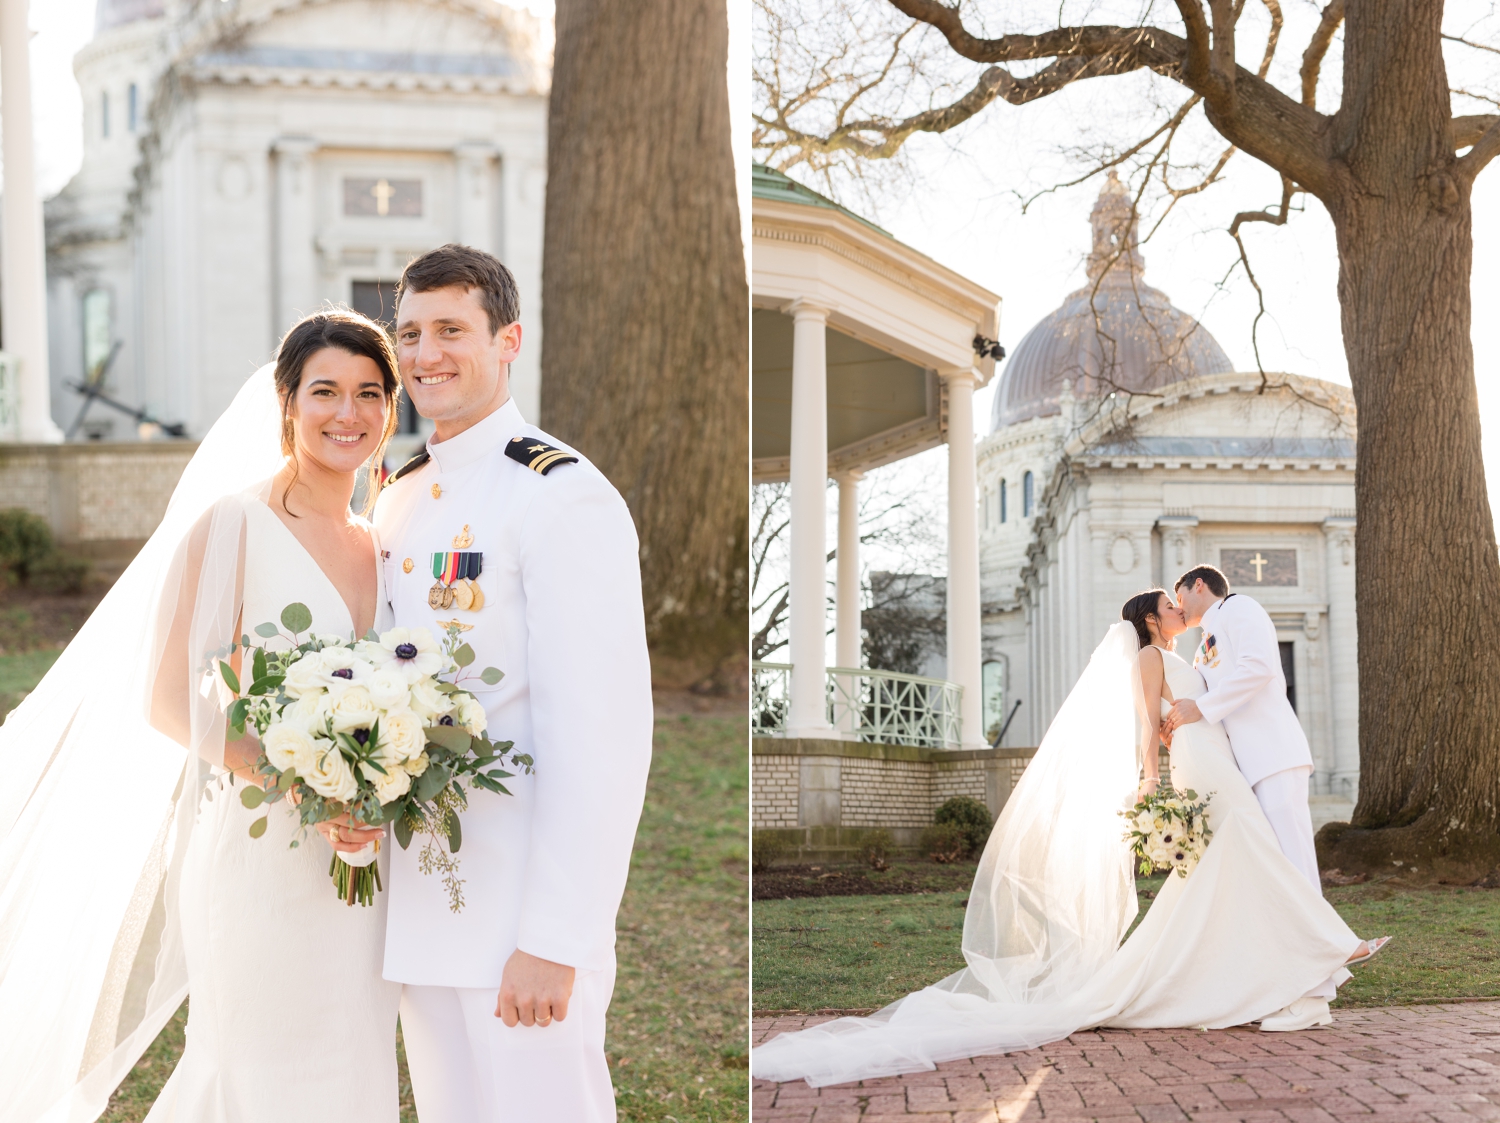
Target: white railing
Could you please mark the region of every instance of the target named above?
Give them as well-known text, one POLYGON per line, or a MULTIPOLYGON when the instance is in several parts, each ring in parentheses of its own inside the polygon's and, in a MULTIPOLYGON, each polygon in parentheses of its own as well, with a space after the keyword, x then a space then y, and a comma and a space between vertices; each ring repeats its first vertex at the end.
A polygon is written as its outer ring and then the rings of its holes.
MULTIPOLYGON (((882 670, 834 667, 827 670, 826 714, 837 736, 854 740, 935 748, 957 747, 961 742, 960 707, 963 687, 948 681, 882 670)), ((784 736, 786 732, 791 664, 752 662, 752 732, 762 736, 784 736)))
POLYGON ((754 661, 752 665, 752 687, 751 710, 752 734, 759 736, 785 736, 789 704, 789 682, 792 665, 754 661))

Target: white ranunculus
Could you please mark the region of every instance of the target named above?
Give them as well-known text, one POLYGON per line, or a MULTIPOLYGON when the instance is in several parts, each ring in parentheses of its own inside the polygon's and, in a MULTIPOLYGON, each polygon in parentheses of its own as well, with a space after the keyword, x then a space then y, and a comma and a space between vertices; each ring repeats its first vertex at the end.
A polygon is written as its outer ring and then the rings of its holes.
POLYGON ((295 721, 280 721, 270 727, 262 739, 262 746, 272 765, 281 770, 295 769, 300 772, 307 768, 314 755, 313 739, 302 725, 295 721))
POLYGON ((358 786, 354 774, 338 749, 331 741, 319 738, 314 740, 314 752, 305 769, 299 768, 299 774, 316 793, 325 798, 347 802, 357 794, 358 786))
POLYGON ((444 668, 445 661, 438 644, 428 629, 395 627, 380 635, 379 644, 368 644, 367 649, 372 662, 378 667, 393 667, 403 673, 411 683, 423 677, 437 674, 444 668))
POLYGON ((463 694, 457 696, 456 719, 469 733, 476 736, 482 734, 487 726, 487 716, 484 708, 473 695, 463 694))
POLYGON ((354 685, 337 694, 329 694, 324 710, 333 723, 334 732, 351 732, 357 729, 369 729, 381 715, 374 703, 368 690, 362 685, 354 685))
POLYGON ((1142 832, 1148 832, 1152 830, 1153 826, 1153 818, 1149 811, 1143 811, 1136 816, 1134 823, 1135 827, 1142 832))
POLYGON ((306 694, 323 690, 323 654, 319 652, 307 652, 298 659, 287 669, 283 685, 284 693, 293 698, 299 698, 306 694))
POLYGON ((380 741, 394 759, 401 762, 406 762, 422 753, 426 741, 421 718, 408 709, 385 715, 381 720, 380 741))
POLYGON ((454 708, 450 696, 438 690, 431 680, 424 678, 413 683, 411 687, 411 709, 429 724, 442 715, 450 712, 454 708))
POLYGON ((391 666, 382 666, 372 672, 362 684, 369 693, 375 705, 383 711, 392 712, 409 709, 410 703, 410 693, 407 678, 398 668, 391 666))
POLYGON ((404 762, 403 768, 414 777, 422 776, 431 760, 425 751, 404 762))

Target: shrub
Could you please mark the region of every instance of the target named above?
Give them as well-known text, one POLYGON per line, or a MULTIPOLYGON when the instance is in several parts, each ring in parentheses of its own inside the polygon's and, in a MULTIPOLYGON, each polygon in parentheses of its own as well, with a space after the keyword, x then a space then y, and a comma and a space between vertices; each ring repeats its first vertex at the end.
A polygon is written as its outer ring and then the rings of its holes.
POLYGON ((751 863, 753 872, 766 872, 777 862, 784 858, 788 849, 785 843, 768 834, 754 834, 752 838, 752 858, 751 863))
POLYGON ((967 847, 967 839, 964 830, 953 823, 940 823, 928 828, 923 833, 921 840, 922 850, 934 861, 940 863, 950 863, 958 860, 965 854, 967 847))
POLYGON ((6 571, 16 583, 26 587, 36 577, 47 587, 69 592, 78 592, 89 569, 87 561, 64 554, 56 550, 49 525, 45 519, 23 509, 11 508, 0 511, 0 568, 6 571))
POLYGON ((944 802, 934 813, 934 823, 938 825, 952 825, 960 829, 964 834, 966 855, 977 858, 986 845, 993 823, 988 808, 984 803, 967 796, 955 796, 944 802))
POLYGON ((894 841, 889 831, 881 828, 865 833, 862 851, 864 861, 874 870, 883 871, 889 868, 889 859, 894 848, 894 841))

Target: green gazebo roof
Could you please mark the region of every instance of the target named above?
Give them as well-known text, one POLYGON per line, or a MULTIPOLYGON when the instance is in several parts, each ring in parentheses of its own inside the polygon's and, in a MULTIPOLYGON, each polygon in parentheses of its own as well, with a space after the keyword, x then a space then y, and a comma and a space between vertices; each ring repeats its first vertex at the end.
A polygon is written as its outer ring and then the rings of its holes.
POLYGON ((853 219, 887 237, 893 237, 890 233, 856 213, 796 182, 780 172, 761 164, 753 164, 752 169, 752 197, 789 203, 827 208, 841 213, 853 219))

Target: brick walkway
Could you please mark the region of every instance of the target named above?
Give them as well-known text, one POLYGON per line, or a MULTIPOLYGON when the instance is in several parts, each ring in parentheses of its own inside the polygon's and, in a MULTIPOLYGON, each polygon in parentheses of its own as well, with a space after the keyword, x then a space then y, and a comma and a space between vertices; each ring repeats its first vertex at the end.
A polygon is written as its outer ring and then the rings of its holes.
MULTIPOLYGON (((753 1123, 1003 1123, 1102 1120, 1209 1123, 1401 1123, 1500 1119, 1500 1002, 1337 1011, 1333 1027, 1291 1034, 1263 1034, 1256 1030, 1087 1031, 1038 1050, 941 1064, 936 1071, 817 1089, 797 1083, 753 1082, 753 1123)), ((827 1019, 790 1017, 754 1020, 755 1042, 827 1019)))

